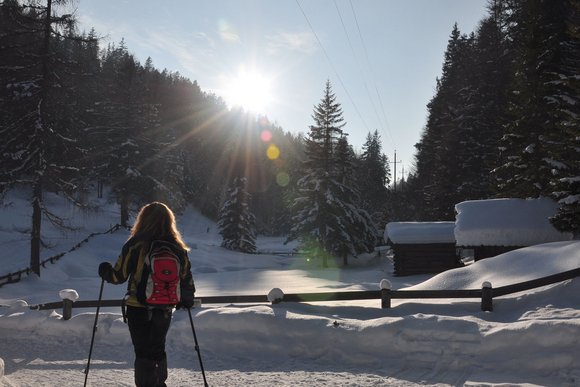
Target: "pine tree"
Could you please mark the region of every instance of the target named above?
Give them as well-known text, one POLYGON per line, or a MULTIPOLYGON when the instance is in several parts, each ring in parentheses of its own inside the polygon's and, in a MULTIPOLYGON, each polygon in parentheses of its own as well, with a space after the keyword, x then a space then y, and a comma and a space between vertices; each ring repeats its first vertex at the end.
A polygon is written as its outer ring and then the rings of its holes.
POLYGON ((293 225, 288 240, 299 239, 302 245, 313 245, 315 250, 322 260, 323 267, 328 267, 328 256, 331 243, 329 234, 332 229, 331 222, 331 202, 334 198, 336 192, 331 191, 334 175, 333 154, 337 141, 343 134, 342 129, 345 125, 340 104, 336 102, 336 97, 332 91, 330 81, 327 80, 323 98, 320 103, 314 107, 313 117, 315 124, 310 127, 310 131, 306 140, 304 171, 298 182, 298 197, 294 200, 293 207, 294 214, 293 225))
POLYGON ((79 183, 79 189, 87 191, 90 186, 96 187, 98 197, 103 197, 103 179, 98 173, 100 156, 99 145, 106 141, 100 137, 103 132, 103 127, 108 118, 100 107, 105 105, 104 99, 106 95, 102 76, 99 44, 96 31, 92 29, 87 35, 83 34, 81 40, 76 40, 74 50, 78 69, 75 75, 76 83, 75 87, 78 91, 78 95, 74 102, 76 109, 76 113, 82 122, 80 130, 81 135, 78 140, 81 147, 84 151, 84 155, 79 161, 79 167, 82 171, 82 179, 79 183))
POLYGON ((517 42, 516 55, 517 66, 508 103, 509 109, 509 119, 506 124, 502 144, 504 163, 497 170, 498 192, 513 197, 536 197, 550 193, 551 166, 546 163, 550 152, 546 145, 546 134, 554 130, 557 123, 547 93, 548 79, 554 70, 553 60, 557 58, 560 40, 549 31, 550 23, 563 24, 564 20, 548 20, 552 9, 560 7, 554 7, 555 3, 541 0, 525 0, 514 4, 512 10, 515 22, 512 28, 512 35, 517 42))
POLYGON ((361 197, 361 207, 369 213, 377 224, 386 224, 385 222, 387 217, 386 208, 388 197, 387 187, 391 179, 389 161, 388 157, 382 153, 382 146, 379 133, 375 130, 374 134, 368 133, 366 141, 363 145, 363 151, 359 159, 358 164, 356 177, 361 197))
POLYGON ((580 68, 580 49, 578 27, 580 19, 579 5, 575 1, 565 0, 550 1, 536 0, 526 0, 512 3, 506 12, 510 15, 510 37, 515 46, 516 73, 511 88, 509 107, 511 118, 505 126, 505 134, 502 139, 503 163, 496 169, 497 191, 503 196, 524 197, 550 196, 559 201, 561 206, 557 214, 552 220, 553 224, 562 231, 573 231, 578 235, 580 211, 579 197, 580 193, 580 170, 579 155, 580 121, 579 81, 577 75, 580 68))
POLYGON ((119 47, 109 46, 102 61, 102 81, 106 88, 106 96, 99 108, 104 119, 102 130, 95 131, 94 135, 102 140, 93 151, 99 153, 100 157, 98 172, 100 176, 111 183, 115 197, 120 206, 121 217, 120 224, 127 227, 129 218, 129 205, 134 199, 151 200, 160 197, 156 192, 165 190, 161 177, 165 171, 160 167, 159 154, 161 146, 158 135, 160 125, 158 105, 147 103, 148 93, 144 83, 143 69, 129 52, 122 41, 119 47))
POLYGON ((506 122, 506 105, 512 73, 513 51, 506 33, 506 22, 502 14, 505 0, 495 0, 490 9, 490 16, 484 19, 479 26, 475 42, 473 61, 471 67, 474 75, 472 79, 474 93, 470 95, 469 112, 465 115, 472 118, 469 122, 471 130, 465 141, 460 157, 465 159, 465 167, 464 182, 461 188, 462 194, 460 200, 486 199, 493 196, 493 171, 500 162, 499 140, 503 134, 502 129, 506 122))
POLYGON ((67 74, 74 67, 66 50, 72 35, 74 20, 71 15, 58 16, 52 6, 54 1, 48 0, 46 7, 34 4, 20 5, 16 0, 0 3, 2 25, 7 27, 6 33, 0 34, 0 44, 3 48, 2 63, 2 84, 7 86, 6 93, 2 92, 2 115, 0 125, 0 134, 4 140, 0 146, 0 154, 2 158, 0 177, 4 188, 24 182, 32 187, 31 267, 33 272, 40 276, 41 225, 43 217, 60 226, 64 226, 63 220, 50 212, 43 202, 43 192, 47 189, 58 191, 74 199, 70 194, 74 191, 78 169, 73 161, 83 152, 78 146, 79 131, 82 126, 74 108, 68 106, 69 101, 77 96, 74 89, 68 83, 67 74))
POLYGON ((336 154, 337 175, 333 182, 338 183, 332 191, 336 192, 334 203, 330 206, 333 213, 333 221, 340 227, 333 227, 329 234, 329 250, 342 258, 344 265, 348 265, 348 255, 355 256, 361 253, 372 251, 375 245, 378 232, 377 227, 366 210, 359 208, 360 199, 359 190, 350 184, 355 181, 354 170, 354 153, 349 145, 346 136, 338 139, 336 154))
POLYGON ((417 194, 421 199, 421 203, 417 207, 421 209, 420 217, 424 220, 450 220, 454 218, 454 206, 458 201, 458 187, 462 184, 463 176, 462 169, 463 161, 459 156, 459 149, 466 145, 462 142, 467 129, 471 130, 471 126, 466 123, 463 113, 469 96, 474 92, 467 87, 466 80, 468 76, 468 59, 472 51, 473 37, 462 36, 457 25, 454 25, 446 50, 441 79, 437 79, 437 86, 435 95, 428 105, 429 114, 427 123, 420 141, 416 146, 417 150, 415 163, 416 185, 417 194))
POLYGON ((260 139, 261 146, 257 152, 263 156, 255 164, 265 166, 259 170, 261 174, 258 176, 259 188, 252 191, 253 206, 257 221, 257 228, 260 234, 267 235, 287 235, 290 228, 290 216, 286 203, 287 196, 294 190, 295 184, 293 177, 296 176, 295 170, 297 149, 301 147, 302 143, 297 141, 297 137, 289 133, 285 133, 282 128, 272 124, 267 119, 258 119, 257 126, 260 136, 263 132, 265 137, 260 139))
POLYGON ((501 127, 506 120, 505 105, 511 73, 511 51, 498 7, 503 3, 497 0, 493 10, 498 14, 483 20, 476 34, 462 35, 456 24, 453 29, 447 47, 441 78, 437 80, 436 93, 428 105, 429 117, 420 141, 416 146, 415 170, 408 186, 410 195, 420 199, 415 205, 419 210, 418 217, 423 220, 454 220, 454 205, 460 201, 487 198, 493 194, 491 172, 499 162, 498 141, 502 134, 501 127))
POLYGON ((309 134, 306 140, 304 170, 302 177, 298 181, 298 192, 293 204, 293 226, 287 240, 299 239, 303 248, 313 251, 315 258, 321 258, 323 267, 328 267, 329 257, 334 254, 342 257, 346 261, 347 254, 356 254, 369 249, 367 241, 376 237, 369 225, 370 218, 359 210, 355 201, 356 193, 349 185, 353 180, 348 178, 350 174, 348 164, 349 160, 345 135, 342 129, 344 125, 341 107, 332 91, 331 84, 327 81, 322 100, 314 109, 313 117, 315 124, 311 126, 309 134))
MULTIPOLYGON (((143 69, 144 85, 146 93, 144 102, 158 110, 159 130, 154 133, 154 140, 161 145, 162 152, 159 159, 156 174, 163 189, 155 193, 160 199, 168 201, 178 209, 188 203, 195 205, 202 211, 209 215, 205 209, 203 199, 207 194, 208 183, 213 178, 212 163, 221 154, 212 150, 206 143, 209 133, 216 134, 215 123, 220 114, 211 115, 216 109, 214 101, 203 93, 197 83, 166 71, 160 72, 154 69, 152 60, 148 58, 143 69)), ((215 201, 219 194, 213 194, 211 199, 215 201)))
POLYGON ((547 161, 552 168, 551 187, 550 196, 556 200, 560 205, 558 212, 551 220, 555 227, 562 231, 572 232, 577 239, 580 235, 580 80, 578 76, 580 68, 580 5, 577 1, 560 1, 550 5, 546 11, 548 15, 548 21, 545 28, 550 37, 546 40, 551 43, 547 59, 551 64, 545 75, 544 82, 547 86, 547 94, 546 99, 553 115, 554 125, 553 129, 546 133, 546 147, 549 151, 550 155, 547 161), (555 44, 556 39, 559 43, 555 44))
POLYGON ((221 208, 219 215, 218 227, 223 238, 222 246, 228 249, 248 253, 253 253, 256 251, 255 218, 249 209, 249 205, 251 197, 247 191, 247 178, 235 178, 226 195, 226 199, 221 208))

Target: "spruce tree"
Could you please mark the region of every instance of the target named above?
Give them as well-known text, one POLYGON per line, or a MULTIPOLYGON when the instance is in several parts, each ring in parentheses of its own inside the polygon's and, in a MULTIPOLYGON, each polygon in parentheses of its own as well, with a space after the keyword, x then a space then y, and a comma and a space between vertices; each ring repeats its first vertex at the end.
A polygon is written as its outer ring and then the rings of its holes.
POLYGON ((437 80, 436 92, 428 106, 429 114, 427 123, 417 148, 414 173, 409 182, 407 194, 414 196, 419 220, 454 220, 454 205, 461 201, 487 198, 493 194, 491 172, 499 162, 498 141, 502 134, 502 124, 506 121, 505 104, 511 72, 511 52, 499 15, 483 20, 476 34, 462 35, 456 24, 453 29, 447 47, 441 78, 437 80))
POLYGON ((387 188, 391 180, 389 160, 387 156, 382 153, 382 146, 379 133, 375 130, 372 134, 369 132, 362 149, 362 153, 358 161, 357 172, 355 177, 359 188, 361 199, 360 206, 369 213, 377 224, 386 224, 387 213, 386 212, 388 197, 388 192, 387 188))
POLYGON ((342 110, 331 87, 330 81, 327 81, 321 102, 314 107, 313 117, 315 124, 311 126, 309 134, 306 140, 304 170, 297 186, 297 196, 294 200, 293 207, 294 214, 292 227, 288 240, 298 239, 303 247, 312 251, 316 258, 322 259, 322 267, 328 267, 328 261, 331 256, 341 256, 345 263, 347 254, 357 254, 370 248, 366 241, 375 237, 369 225, 370 218, 359 210, 356 201, 356 194, 350 185, 352 181, 347 163, 351 162, 347 152, 348 146, 342 129, 345 125, 342 115, 342 110))
POLYGON ((69 104, 74 106, 76 115, 82 123, 78 128, 79 132, 78 143, 84 152, 83 157, 77 163, 82 172, 78 185, 80 190, 86 190, 91 186, 96 186, 98 196, 102 198, 102 179, 97 175, 98 157, 98 151, 95 151, 96 145, 102 143, 102 139, 96 141, 92 133, 101 131, 106 118, 99 115, 103 112, 98 108, 103 105, 104 89, 102 84, 99 42, 95 30, 91 30, 88 34, 83 34, 80 40, 73 40, 74 61, 77 65, 70 77, 74 79, 73 89, 77 90, 76 98, 69 99, 69 104))
POLYGON ((544 28, 548 36, 547 40, 550 44, 547 59, 551 63, 543 79, 547 89, 546 96, 553 118, 553 127, 546 134, 546 147, 549 151, 550 156, 546 161, 551 167, 551 197, 558 201, 560 206, 558 212, 551 220, 555 227, 562 231, 572 232, 577 239, 580 235, 580 80, 578 76, 580 68, 580 4, 576 1, 558 1, 551 5, 546 10, 548 17, 544 28), (554 41, 560 42, 555 45, 554 41))
POLYGON ((466 172, 463 176, 465 182, 461 187, 462 191, 461 200, 485 199, 493 196, 493 171, 500 162, 500 155, 499 142, 503 134, 503 127, 506 122, 506 103, 508 98, 509 86, 512 75, 513 52, 510 41, 506 35, 505 21, 501 12, 504 1, 496 1, 490 10, 490 16, 484 19, 478 28, 475 43, 473 60, 471 67, 474 75, 472 79, 474 93, 470 96, 469 113, 465 115, 472 118, 470 122, 471 131, 466 140, 460 156, 465 159, 466 172))
POLYGON ((74 20, 71 15, 59 16, 53 8, 53 0, 48 0, 45 7, 34 3, 20 4, 16 1, 3 2, 0 6, 1 28, 5 30, 0 36, 0 44, 3 48, 0 63, 3 69, 1 83, 7 87, 1 92, 2 112, 0 119, 0 135, 4 139, 0 145, 1 166, 0 171, 1 186, 6 187, 22 183, 32 186, 32 213, 30 266, 33 272, 40 276, 41 229, 43 217, 60 226, 64 226, 63 220, 57 217, 44 205, 43 192, 48 189, 60 192, 74 200, 71 194, 75 189, 75 179, 79 176, 75 159, 83 153, 78 144, 79 133, 83 125, 73 106, 69 108, 69 102, 79 96, 76 89, 70 83, 75 77, 69 77, 72 68, 76 68, 66 50, 73 31, 74 20))
POLYGON ((550 132, 555 131, 559 120, 553 107, 552 99, 548 92, 551 87, 548 83, 554 81, 553 74, 560 56, 560 39, 557 31, 550 31, 562 27, 565 22, 565 15, 557 15, 554 11, 560 8, 562 1, 550 2, 539 0, 527 0, 515 3, 511 11, 515 15, 511 33, 517 43, 515 56, 516 68, 508 104, 509 119, 506 124, 502 144, 504 163, 496 169, 498 190, 503 195, 514 197, 536 197, 550 194, 551 166, 546 161, 550 159, 550 150, 547 142, 550 132))
POLYGON ((331 202, 336 194, 331 189, 333 185, 333 154, 337 141, 343 134, 342 129, 345 125, 340 104, 336 101, 336 97, 332 90, 330 82, 327 80, 322 101, 315 106, 312 117, 315 124, 310 126, 310 130, 306 139, 304 170, 302 177, 298 180, 298 197, 294 200, 293 207, 294 214, 292 227, 288 240, 299 239, 302 245, 313 245, 314 250, 322 261, 322 267, 328 267, 328 256, 331 243, 329 234, 332 229, 331 222, 331 202))
POLYGON ((161 177, 165 173, 159 160, 160 144, 158 131, 160 126, 158 106, 147 101, 148 96, 144 81, 143 69, 128 51, 123 41, 118 47, 110 46, 105 53, 102 62, 102 82, 106 86, 104 103, 98 106, 104 119, 102 130, 91 133, 102 140, 94 150, 99 153, 99 175, 111 184, 116 199, 120 206, 120 224, 127 227, 130 213, 130 203, 139 199, 148 200, 159 198, 156 192, 166 190, 161 177))
POLYGON ((348 265, 348 256, 356 256, 361 253, 372 251, 376 243, 378 232, 376 225, 367 211, 359 207, 360 197, 358 188, 351 183, 355 180, 354 161, 355 155, 348 143, 346 135, 338 140, 336 151, 337 176, 333 179, 337 186, 332 190, 336 192, 335 200, 331 208, 334 217, 333 221, 340 227, 334 227, 330 232, 330 243, 329 250, 341 257, 344 265, 348 265))
POLYGON ((476 35, 468 38, 460 35, 456 27, 452 33, 446 53, 442 77, 438 79, 436 92, 429 104, 428 121, 417 148, 415 169, 407 181, 408 195, 418 210, 418 219, 442 220, 453 215, 448 210, 458 201, 492 196, 525 197, 550 196, 559 202, 561 208, 551 221, 559 230, 578 232, 579 206, 579 122, 580 112, 578 71, 580 62, 578 25, 580 21, 578 2, 568 0, 546 1, 540 0, 494 0, 489 3, 489 16, 481 22, 476 35))
POLYGON ((578 234, 580 213, 580 196, 579 127, 580 108, 578 72, 580 68, 580 47, 578 29, 580 18, 580 7, 575 1, 565 0, 548 1, 536 0, 526 0, 510 3, 506 11, 510 21, 508 32, 514 44, 516 69, 512 84, 508 106, 511 119, 507 121, 501 144, 503 161, 496 170, 497 193, 502 196, 523 197, 551 196, 560 203, 559 212, 551 220, 558 229, 578 234))
POLYGON ((235 178, 227 192, 225 200, 220 210, 219 217, 218 226, 223 239, 222 246, 228 249, 248 253, 254 253, 256 250, 255 218, 250 210, 249 205, 251 197, 247 191, 247 178, 235 178))
POLYGON ((428 105, 428 120, 420 141, 416 146, 417 150, 415 163, 416 185, 417 195, 421 198, 421 202, 418 206, 421 210, 420 217, 424 220, 450 220, 454 218, 454 206, 458 201, 458 190, 463 178, 462 169, 463 161, 459 156, 460 147, 467 145, 462 143, 466 130, 471 130, 471 125, 466 125, 465 118, 463 114, 467 100, 472 93, 465 81, 468 73, 467 60, 470 56, 473 39, 461 35, 458 26, 454 25, 446 50, 441 79, 437 79, 437 88, 434 96, 428 105))

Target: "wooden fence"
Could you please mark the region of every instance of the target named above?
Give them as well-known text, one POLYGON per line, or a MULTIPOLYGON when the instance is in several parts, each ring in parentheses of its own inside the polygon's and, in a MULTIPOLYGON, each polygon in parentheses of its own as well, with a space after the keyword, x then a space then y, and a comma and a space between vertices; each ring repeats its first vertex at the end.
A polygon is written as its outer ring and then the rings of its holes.
MULTIPOLYGON (((281 299, 277 299, 272 303, 289 302, 313 302, 336 301, 367 300, 375 299, 381 301, 381 308, 391 308, 391 299, 457 299, 476 298, 481 299, 481 310, 486 311, 493 311, 493 298, 524 291, 572 279, 580 276, 580 268, 516 284, 494 288, 487 282, 483 283, 481 289, 467 290, 391 290, 387 281, 381 281, 382 290, 335 292, 284 294, 281 299)), ((62 301, 29 306, 32 310, 40 310, 63 309, 63 318, 67 321, 72 315, 72 308, 93 308, 98 306, 98 301, 76 301, 64 300, 62 301)), ((271 303, 268 295, 231 295, 229 296, 210 296, 199 299, 205 304, 271 303)), ((120 307, 123 300, 101 300, 100 307, 120 307)))
MULTIPOLYGON (((118 230, 122 227, 120 224, 117 224, 108 230, 104 232, 93 233, 75 245, 67 251, 58 254, 50 257, 40 262, 40 266, 45 267, 49 263, 53 264, 65 255, 77 249, 85 243, 91 238, 97 235, 110 234, 118 230)), ((31 267, 26 268, 12 273, 0 276, 0 287, 6 284, 14 283, 20 281, 24 277, 32 273, 31 267)))

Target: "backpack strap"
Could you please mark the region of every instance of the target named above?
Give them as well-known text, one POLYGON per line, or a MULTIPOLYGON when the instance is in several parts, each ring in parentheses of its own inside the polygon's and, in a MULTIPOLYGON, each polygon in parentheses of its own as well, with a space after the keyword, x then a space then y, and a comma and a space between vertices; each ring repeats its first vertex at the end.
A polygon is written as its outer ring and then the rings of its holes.
MULTIPOLYGON (((135 278, 135 273, 136 267, 132 273, 130 273, 130 277, 127 283, 127 290, 125 295, 122 300, 121 304, 121 308, 123 320, 124 323, 127 323, 127 315, 126 310, 127 304, 127 300, 132 296, 136 297, 135 293, 131 291, 131 286, 135 278)), ((149 243, 149 247, 145 250, 145 245, 141 250, 141 255, 143 251, 149 251, 145 257, 147 257, 151 251, 153 243, 149 243)))

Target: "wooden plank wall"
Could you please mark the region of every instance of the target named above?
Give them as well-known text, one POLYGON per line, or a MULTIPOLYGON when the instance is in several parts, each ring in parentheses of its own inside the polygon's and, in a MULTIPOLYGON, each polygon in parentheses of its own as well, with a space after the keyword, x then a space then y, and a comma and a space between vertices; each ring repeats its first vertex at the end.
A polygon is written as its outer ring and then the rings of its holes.
POLYGON ((438 273, 454 268, 464 266, 461 262, 454 243, 435 243, 431 244, 393 244, 394 258, 394 274, 397 276, 438 273))

